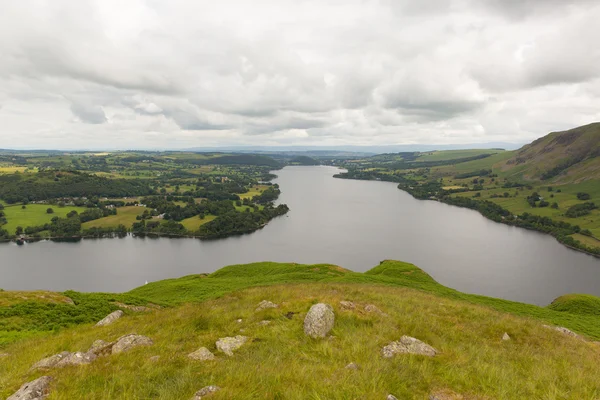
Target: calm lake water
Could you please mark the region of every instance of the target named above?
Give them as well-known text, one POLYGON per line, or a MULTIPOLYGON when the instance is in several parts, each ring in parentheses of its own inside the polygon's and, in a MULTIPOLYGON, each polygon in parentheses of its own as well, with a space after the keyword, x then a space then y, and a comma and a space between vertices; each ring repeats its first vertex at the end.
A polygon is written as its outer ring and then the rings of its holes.
POLYGON ((291 210, 287 215, 273 220, 263 229, 251 234, 213 241, 202 241, 194 239, 138 238, 86 240, 72 243, 41 242, 19 246, 12 244, 0 244, 0 288, 11 290, 31 290, 36 289, 122 292, 141 285, 145 282, 216 270, 226 265, 268 260, 273 261, 307 263, 333 263, 355 271, 366 271, 385 259, 395 259, 415 263, 443 284, 461 291, 544 305, 565 293, 585 293, 600 295, 600 260, 565 248, 549 236, 492 222, 471 210, 450 206, 433 201, 420 201, 397 189, 394 183, 335 179, 331 176, 339 171, 332 167, 287 167, 277 173, 282 192, 280 201, 289 205, 291 210))

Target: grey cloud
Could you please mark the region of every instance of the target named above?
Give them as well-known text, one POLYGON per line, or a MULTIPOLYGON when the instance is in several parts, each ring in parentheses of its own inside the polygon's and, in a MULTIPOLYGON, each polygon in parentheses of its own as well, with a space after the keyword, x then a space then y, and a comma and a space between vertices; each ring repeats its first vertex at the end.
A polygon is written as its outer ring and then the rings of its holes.
POLYGON ((75 102, 71 104, 70 109, 74 115, 80 119, 82 123, 93 124, 104 124, 107 120, 104 110, 101 106, 93 105, 89 105, 75 102))

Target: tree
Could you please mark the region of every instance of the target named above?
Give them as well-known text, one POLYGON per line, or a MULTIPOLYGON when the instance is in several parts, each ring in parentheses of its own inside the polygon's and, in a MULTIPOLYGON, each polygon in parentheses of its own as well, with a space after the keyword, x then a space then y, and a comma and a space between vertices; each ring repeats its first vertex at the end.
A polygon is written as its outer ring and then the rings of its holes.
POLYGON ((21 226, 17 226, 16 229, 16 235, 21 235, 23 232, 23 228, 21 226))
POLYGON ((22 205, 21 209, 22 207, 22 209, 26 209, 26 205, 22 205))
POLYGON ((51 208, 48 208, 46 211, 47 214, 53 214, 54 212, 55 211, 51 208))

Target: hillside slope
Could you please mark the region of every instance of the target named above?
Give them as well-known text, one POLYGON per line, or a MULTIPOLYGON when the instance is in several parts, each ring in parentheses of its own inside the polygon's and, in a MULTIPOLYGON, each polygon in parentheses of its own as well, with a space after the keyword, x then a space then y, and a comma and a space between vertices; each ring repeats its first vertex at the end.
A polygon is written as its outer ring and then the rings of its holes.
MULTIPOLYGON (((215 384, 222 389, 206 398, 216 399, 384 399, 391 393, 399 399, 426 399, 433 394, 439 399, 596 399, 600 385, 600 346, 581 337, 571 336, 543 326, 543 322, 568 326, 591 337, 600 336, 594 300, 587 297, 569 296, 546 308, 461 293, 444 287, 413 265, 395 261, 385 261, 365 274, 351 272, 336 266, 263 263, 227 267, 209 275, 197 275, 147 284, 122 297, 165 304, 163 309, 138 312, 125 308, 125 316, 108 326, 99 327, 86 323, 52 334, 18 341, 0 350, 0 398, 7 398, 23 384, 43 375, 52 377, 49 399, 189 399, 201 388, 215 384), (30 367, 42 358, 65 351, 86 351, 96 339, 112 341, 131 332, 152 338, 153 345, 135 348, 128 352, 101 356, 90 364, 33 371, 30 367), (336 318, 333 329, 326 339, 311 339, 303 333, 303 320, 310 306, 318 302, 331 304, 336 318), (440 352, 433 357, 405 354, 384 359, 381 348, 405 335, 418 338, 440 352), (248 336, 248 341, 230 357, 218 351, 215 343, 218 339, 238 335, 248 336), (186 356, 203 346, 217 356, 213 361, 196 361, 186 356), (274 302, 279 307, 256 310, 262 299, 274 302), (506 331, 510 340, 501 340, 506 331), (352 362, 356 368, 346 368, 352 362)), ((79 294, 75 299, 71 315, 80 312, 79 305, 92 310, 90 299, 111 304, 114 299, 96 294, 79 294)), ((11 298, 6 304, 12 308, 19 297, 9 292, 0 292, 0 298, 11 298)), ((56 302, 66 305, 65 298, 58 297, 56 302)), ((34 303, 29 303, 29 311, 35 312, 34 303)))
POLYGON ((594 123, 561 132, 553 132, 516 151, 514 155, 501 166, 501 170, 515 176, 520 176, 523 180, 538 181, 544 181, 556 183, 577 183, 587 180, 600 179, 600 123, 594 123))

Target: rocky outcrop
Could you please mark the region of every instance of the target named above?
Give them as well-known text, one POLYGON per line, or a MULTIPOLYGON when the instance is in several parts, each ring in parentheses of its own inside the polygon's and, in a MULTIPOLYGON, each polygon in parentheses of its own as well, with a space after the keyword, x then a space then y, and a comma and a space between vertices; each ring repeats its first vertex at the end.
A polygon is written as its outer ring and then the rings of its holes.
POLYGON ((256 311, 259 311, 270 308, 278 308, 278 305, 270 301, 264 300, 262 300, 258 305, 256 309, 256 311))
POLYGON ((49 394, 49 390, 50 384, 53 378, 49 376, 43 376, 35 380, 24 384, 23 384, 17 392, 7 398, 7 400, 42 400, 46 398, 49 394))
POLYGON ((134 334, 129 334, 119 338, 116 342, 112 347, 111 354, 116 354, 128 351, 136 347, 145 346, 149 346, 153 344, 153 340, 148 337, 140 335, 134 334))
POLYGON ((357 307, 356 306, 353 302, 349 301, 340 301, 340 306, 345 310, 353 310, 357 307))
POLYGON ((189 400, 200 400, 205 397, 220 390, 220 387, 212 385, 203 388, 196 392, 192 398, 189 400))
POLYGON ((218 350, 224 353, 229 356, 233 356, 233 351, 237 350, 247 342, 249 338, 245 336, 237 335, 239 336, 221 338, 216 342, 216 346, 218 350))
POLYGON ((335 316, 333 309, 329 304, 319 303, 312 306, 305 317, 304 324, 304 330, 305 334, 313 338, 324 338, 334 326, 335 316))
POLYGON ((504 341, 508 341, 512 339, 511 338, 508 334, 508 333, 505 332, 502 337, 503 342, 504 341))
POLYGON ((53 368, 64 358, 70 355, 70 352, 65 351, 60 353, 59 353, 43 359, 34 364, 31 368, 31 370, 44 370, 53 368))
POLYGON ((188 358, 193 359, 191 360, 205 361, 214 360, 215 358, 214 354, 209 350, 205 347, 202 347, 197 350, 189 354, 188 353, 188 358))
POLYGON ((116 310, 108 315, 97 323, 96 326, 105 326, 111 324, 123 316, 123 311, 121 310, 116 310))
POLYGON ((88 353, 77 352, 73 353, 69 353, 60 360, 55 366, 58 367, 84 365, 92 363, 97 357, 94 353, 88 353))
POLYGON ((392 342, 382 349, 382 354, 384 358, 390 358, 397 354, 415 354, 429 356, 435 356, 438 351, 431 346, 415 338, 407 336, 402 336, 400 340, 392 342))
POLYGON ((97 356, 103 356, 110 355, 112 352, 112 347, 114 346, 115 342, 107 342, 103 340, 95 340, 88 351, 88 353, 93 354, 97 356))
POLYGON ((130 305, 118 302, 116 302, 112 304, 114 304, 120 308, 125 309, 136 312, 150 312, 155 310, 155 309, 143 306, 130 305))
POLYGON ((568 329, 564 327, 556 326, 543 325, 543 327, 555 330, 565 335, 580 339, 585 339, 583 337, 568 329))
POLYGON ((376 306, 372 304, 369 304, 364 307, 365 312, 370 313, 381 314, 383 315, 384 313, 376 306))

